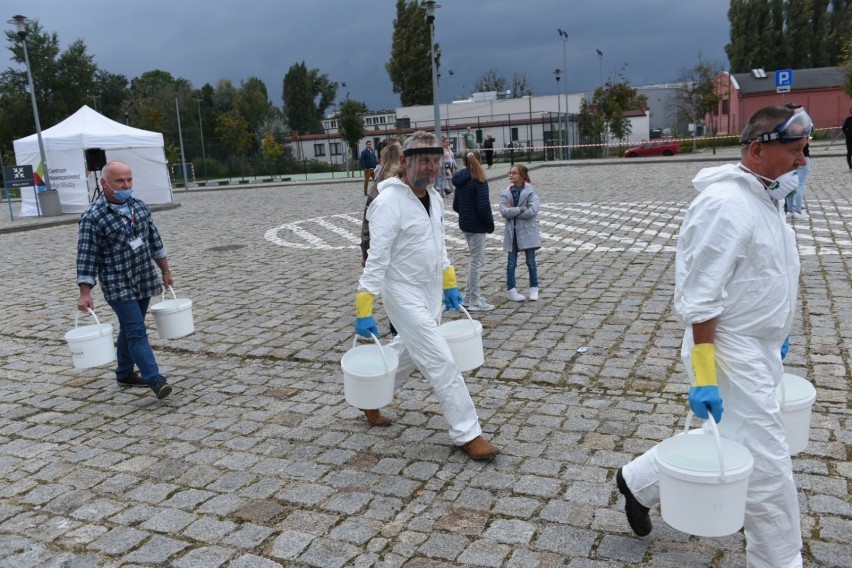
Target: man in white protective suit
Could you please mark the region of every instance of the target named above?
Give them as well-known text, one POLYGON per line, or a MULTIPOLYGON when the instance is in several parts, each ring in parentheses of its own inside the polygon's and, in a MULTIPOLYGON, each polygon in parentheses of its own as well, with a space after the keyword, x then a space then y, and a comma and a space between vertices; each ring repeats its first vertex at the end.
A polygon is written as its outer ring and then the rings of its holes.
MULTIPOLYGON (((398 175, 379 183, 380 193, 366 211, 370 234, 370 252, 356 293, 356 334, 365 337, 378 336, 378 329, 372 311, 374 296, 381 294, 385 310, 398 332, 390 346, 400 358, 396 379, 405 379, 416 366, 430 382, 447 421, 451 440, 473 459, 487 460, 499 453, 499 449, 483 438, 478 416, 462 375, 454 363, 449 346, 438 330, 442 308, 461 310, 461 297, 458 290, 454 269, 449 260, 444 241, 443 201, 432 185, 440 171, 443 151, 434 135, 426 132, 416 132, 404 142, 398 175)), ((370 424, 384 427, 391 422, 376 409, 364 409, 370 424)))
MULTIPOLYGON (((685 214, 676 248, 675 309, 686 326, 681 353, 691 384, 688 403, 696 415, 707 420, 709 412, 718 423, 720 435, 745 445, 754 457, 754 468, 749 480, 744 524, 748 567, 755 568, 790 568, 802 566, 799 510, 789 451, 775 390, 783 375, 781 347, 789 333, 795 311, 800 266, 794 231, 786 224, 783 208, 785 198, 797 189, 796 168, 806 163, 803 151, 813 130, 812 120, 804 110, 773 106, 756 111, 741 134, 742 162, 701 170, 692 182, 699 193, 685 214)), ((616 473, 616 485, 625 498, 625 514, 634 533, 644 537, 652 530, 648 509, 660 502, 655 447, 623 467, 616 473)))

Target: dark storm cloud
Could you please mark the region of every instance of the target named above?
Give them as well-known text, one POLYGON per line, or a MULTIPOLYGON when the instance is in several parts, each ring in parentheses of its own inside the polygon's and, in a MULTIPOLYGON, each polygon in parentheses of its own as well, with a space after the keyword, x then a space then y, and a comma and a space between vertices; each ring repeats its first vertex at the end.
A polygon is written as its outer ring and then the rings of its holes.
MULTIPOLYGON (((7 4, 8 18, 18 13, 39 21, 48 32, 56 32, 63 47, 77 38, 83 39, 100 68, 132 78, 151 69, 161 69, 190 80, 196 88, 228 77, 236 84, 254 75, 265 81, 272 103, 281 106, 282 80, 291 64, 302 61, 328 75, 331 80, 348 83, 344 92, 376 109, 399 106, 384 67, 389 57, 395 12, 395 0, 183 0, 131 2, 108 0, 13 0, 7 4)), ((562 0, 534 0, 524 3, 513 0, 444 0, 436 15, 436 39, 442 47, 442 102, 471 89, 483 72, 491 68, 510 81, 514 73, 524 74, 533 94, 556 93, 553 69, 563 67, 563 45, 556 28, 567 31, 567 73, 560 86, 572 92, 590 90, 621 70, 632 85, 669 82, 697 63, 699 53, 707 60, 727 65, 723 47, 729 41, 728 0, 608 0, 593 2, 562 0), (605 54, 600 61, 596 49, 605 54)))

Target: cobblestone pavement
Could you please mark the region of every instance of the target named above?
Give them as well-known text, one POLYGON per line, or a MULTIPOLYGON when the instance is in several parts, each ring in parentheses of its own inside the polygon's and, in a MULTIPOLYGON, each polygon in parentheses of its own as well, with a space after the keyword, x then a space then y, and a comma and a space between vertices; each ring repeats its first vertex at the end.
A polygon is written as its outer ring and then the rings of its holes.
MULTIPOLYGON (((505 255, 499 249, 502 224, 489 240, 482 286, 496 310, 475 315, 484 324, 485 365, 466 376, 487 436, 504 449, 491 463, 473 462, 452 446, 435 397, 417 372, 397 387, 389 428, 373 428, 344 400, 339 360, 353 341, 353 295, 360 272, 358 238, 363 201, 360 181, 174 193, 181 206, 154 213, 168 247, 179 296, 192 298, 196 333, 177 340, 153 339, 161 366, 176 390, 160 402, 148 390, 117 388, 110 367, 75 371, 62 335, 74 325, 76 218, 3 222, 1 227, 36 228, 0 234, 0 257, 6 290, 0 307, 0 567, 176 566, 180 568, 305 566, 446 567, 452 566, 605 568, 627 566, 732 568, 745 565, 742 533, 717 539, 689 537, 668 527, 653 509, 654 532, 644 540, 631 535, 613 478, 617 467, 684 426, 687 389, 678 350, 682 330, 672 312, 674 243, 683 212, 694 194, 689 181, 704 164, 682 157, 664 161, 622 161, 591 166, 537 165, 531 174, 543 200, 544 249, 539 253, 540 301, 511 304, 504 296, 505 255)), ((812 219, 795 223, 802 257, 801 297, 787 370, 808 377, 817 389, 809 448, 793 460, 802 510, 806 566, 852 566, 850 371, 852 355, 852 213, 850 176, 841 158, 816 156, 805 200, 812 219)), ((468 265, 464 244, 448 206, 449 249, 463 283, 468 265)), ((505 181, 505 166, 494 166, 491 185, 494 204, 505 181)), ((103 321, 117 322, 97 293, 97 312, 103 321)), ((527 287, 523 262, 517 272, 522 291, 527 287)), ((377 318, 385 333, 388 325, 378 302, 377 318)))

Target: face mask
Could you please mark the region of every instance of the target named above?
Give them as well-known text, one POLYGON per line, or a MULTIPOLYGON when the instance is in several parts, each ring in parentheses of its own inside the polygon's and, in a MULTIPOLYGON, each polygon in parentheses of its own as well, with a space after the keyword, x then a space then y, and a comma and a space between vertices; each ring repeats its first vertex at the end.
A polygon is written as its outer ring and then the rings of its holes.
POLYGON ((796 193, 799 185, 796 169, 786 173, 774 180, 768 178, 750 170, 741 164, 739 165, 742 169, 751 173, 760 179, 770 183, 765 189, 771 198, 777 201, 782 201, 796 193))
POLYGON ((113 196, 116 201, 120 203, 124 203, 131 197, 133 193, 133 188, 128 188, 130 189, 116 190, 113 191, 113 196))

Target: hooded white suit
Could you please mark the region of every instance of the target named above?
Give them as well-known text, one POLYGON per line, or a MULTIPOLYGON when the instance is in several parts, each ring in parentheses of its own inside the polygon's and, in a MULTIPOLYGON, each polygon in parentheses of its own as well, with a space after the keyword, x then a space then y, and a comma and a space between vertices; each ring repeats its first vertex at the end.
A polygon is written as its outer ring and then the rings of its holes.
MULTIPOLYGON (((701 193, 692 203, 684 218, 677 246, 675 310, 686 325, 681 354, 692 385, 694 381, 690 356, 694 344, 691 325, 718 318, 715 337, 716 369, 724 411, 719 427, 720 435, 746 445, 754 459, 754 469, 749 479, 745 521, 748 567, 752 568, 794 568, 802 566, 799 509, 786 437, 775 392, 783 373, 780 348, 790 329, 796 302, 800 264, 793 230, 786 224, 781 206, 771 200, 758 178, 733 164, 702 170, 692 182, 701 193)), ((655 459, 655 447, 622 468, 624 479, 638 501, 649 508, 659 502, 658 474, 655 459)))
POLYGON ((390 345, 400 358, 396 379, 406 378, 416 366, 432 385, 449 426, 449 434, 456 445, 462 445, 481 435, 481 429, 474 405, 462 376, 455 364, 448 344, 438 331, 443 305, 443 271, 450 266, 444 240, 443 201, 434 188, 427 189, 431 215, 406 183, 395 176, 379 183, 380 193, 367 209, 370 234, 369 256, 359 283, 359 290, 382 296, 384 307, 398 334, 390 345))

